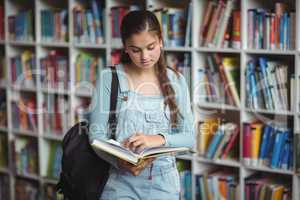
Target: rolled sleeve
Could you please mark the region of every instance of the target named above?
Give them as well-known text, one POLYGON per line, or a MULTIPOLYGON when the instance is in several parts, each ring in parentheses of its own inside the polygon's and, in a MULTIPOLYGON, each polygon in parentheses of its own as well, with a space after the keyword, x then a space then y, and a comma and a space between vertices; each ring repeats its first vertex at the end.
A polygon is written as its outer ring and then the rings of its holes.
MULTIPOLYGON (((91 103, 91 107, 89 127, 89 136, 90 144, 94 139, 101 140, 106 140, 110 138, 108 126, 108 121, 110 105, 110 99, 111 87, 112 75, 110 69, 105 69, 101 71, 99 78, 97 78, 96 87, 93 92, 91 103)), ((104 152, 100 157, 108 162, 113 166, 117 168, 117 159, 114 157, 104 152)))
POLYGON ((196 139, 195 139, 194 116, 192 112, 190 100, 190 93, 185 79, 183 75, 180 74, 177 80, 179 81, 174 81, 174 89, 176 93, 177 99, 177 105, 182 116, 179 116, 178 119, 177 127, 171 129, 171 133, 160 133, 165 139, 165 146, 180 147, 187 147, 192 148, 195 144, 196 139))

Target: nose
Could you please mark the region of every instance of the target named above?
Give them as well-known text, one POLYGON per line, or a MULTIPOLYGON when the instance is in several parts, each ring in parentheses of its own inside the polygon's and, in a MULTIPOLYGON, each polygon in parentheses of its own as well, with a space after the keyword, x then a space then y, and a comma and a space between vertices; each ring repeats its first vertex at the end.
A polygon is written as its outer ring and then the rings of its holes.
POLYGON ((147 61, 149 57, 149 54, 147 50, 143 50, 142 53, 141 57, 142 61, 147 61))

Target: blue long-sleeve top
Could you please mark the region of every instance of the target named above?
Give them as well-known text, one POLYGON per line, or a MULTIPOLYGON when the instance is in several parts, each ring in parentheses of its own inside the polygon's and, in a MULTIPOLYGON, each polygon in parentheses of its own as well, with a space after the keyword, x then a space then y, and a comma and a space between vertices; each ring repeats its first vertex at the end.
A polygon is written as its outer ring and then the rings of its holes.
MULTIPOLYGON (((119 81, 119 86, 117 102, 117 121, 116 140, 120 142, 129 137, 136 131, 141 131, 146 134, 159 134, 163 135, 166 141, 165 146, 180 147, 193 147, 195 142, 195 138, 194 117, 191 108, 189 90, 184 76, 180 74, 177 75, 173 70, 167 68, 167 74, 170 81, 175 92, 175 96, 176 102, 182 117, 178 117, 178 123, 176 128, 171 128, 170 121, 170 109, 163 109, 163 96, 143 96, 134 91, 131 91, 128 86, 128 80, 122 64, 116 65, 116 69, 119 81)), ((102 69, 97 80, 96 87, 93 93, 91 104, 90 126, 89 135, 90 143, 94 139, 106 140, 110 138, 108 127, 108 121, 110 105, 110 97, 112 76, 110 68, 102 69)), ((112 165, 117 168, 117 162, 116 158, 103 152, 102 158, 107 161, 112 165)))

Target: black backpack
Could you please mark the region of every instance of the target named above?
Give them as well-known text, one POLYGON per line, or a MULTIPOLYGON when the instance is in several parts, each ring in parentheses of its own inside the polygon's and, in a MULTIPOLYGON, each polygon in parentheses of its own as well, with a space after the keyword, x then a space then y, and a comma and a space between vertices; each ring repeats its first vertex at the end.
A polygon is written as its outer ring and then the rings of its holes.
MULTIPOLYGON (((59 181, 56 186, 57 192, 62 193, 65 200, 99 200, 101 194, 109 175, 110 164, 96 155, 89 143, 89 139, 88 135, 89 125, 87 122, 79 122, 69 129, 63 139, 62 144, 63 153, 61 162, 62 168, 59 181)), ((113 139, 114 138, 116 127, 116 117, 115 113, 117 100, 119 81, 114 67, 111 67, 112 73, 112 77, 110 101, 110 113, 108 122, 113 139)))

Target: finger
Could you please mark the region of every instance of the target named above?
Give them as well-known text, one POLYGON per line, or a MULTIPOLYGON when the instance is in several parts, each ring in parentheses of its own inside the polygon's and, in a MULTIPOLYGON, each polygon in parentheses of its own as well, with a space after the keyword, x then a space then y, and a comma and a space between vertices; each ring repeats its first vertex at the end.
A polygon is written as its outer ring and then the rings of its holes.
POLYGON ((129 148, 129 144, 130 144, 128 139, 127 139, 122 142, 122 143, 125 148, 129 148))
POLYGON ((129 143, 136 142, 134 141, 139 140, 140 137, 141 136, 136 134, 132 136, 128 139, 129 143))
POLYGON ((135 147, 137 152, 141 152, 143 150, 147 147, 144 143, 140 144, 139 146, 135 147))
POLYGON ((131 149, 135 150, 133 151, 138 151, 138 149, 142 146, 144 146, 144 141, 140 140, 138 140, 136 141, 131 143, 130 145, 131 149))

